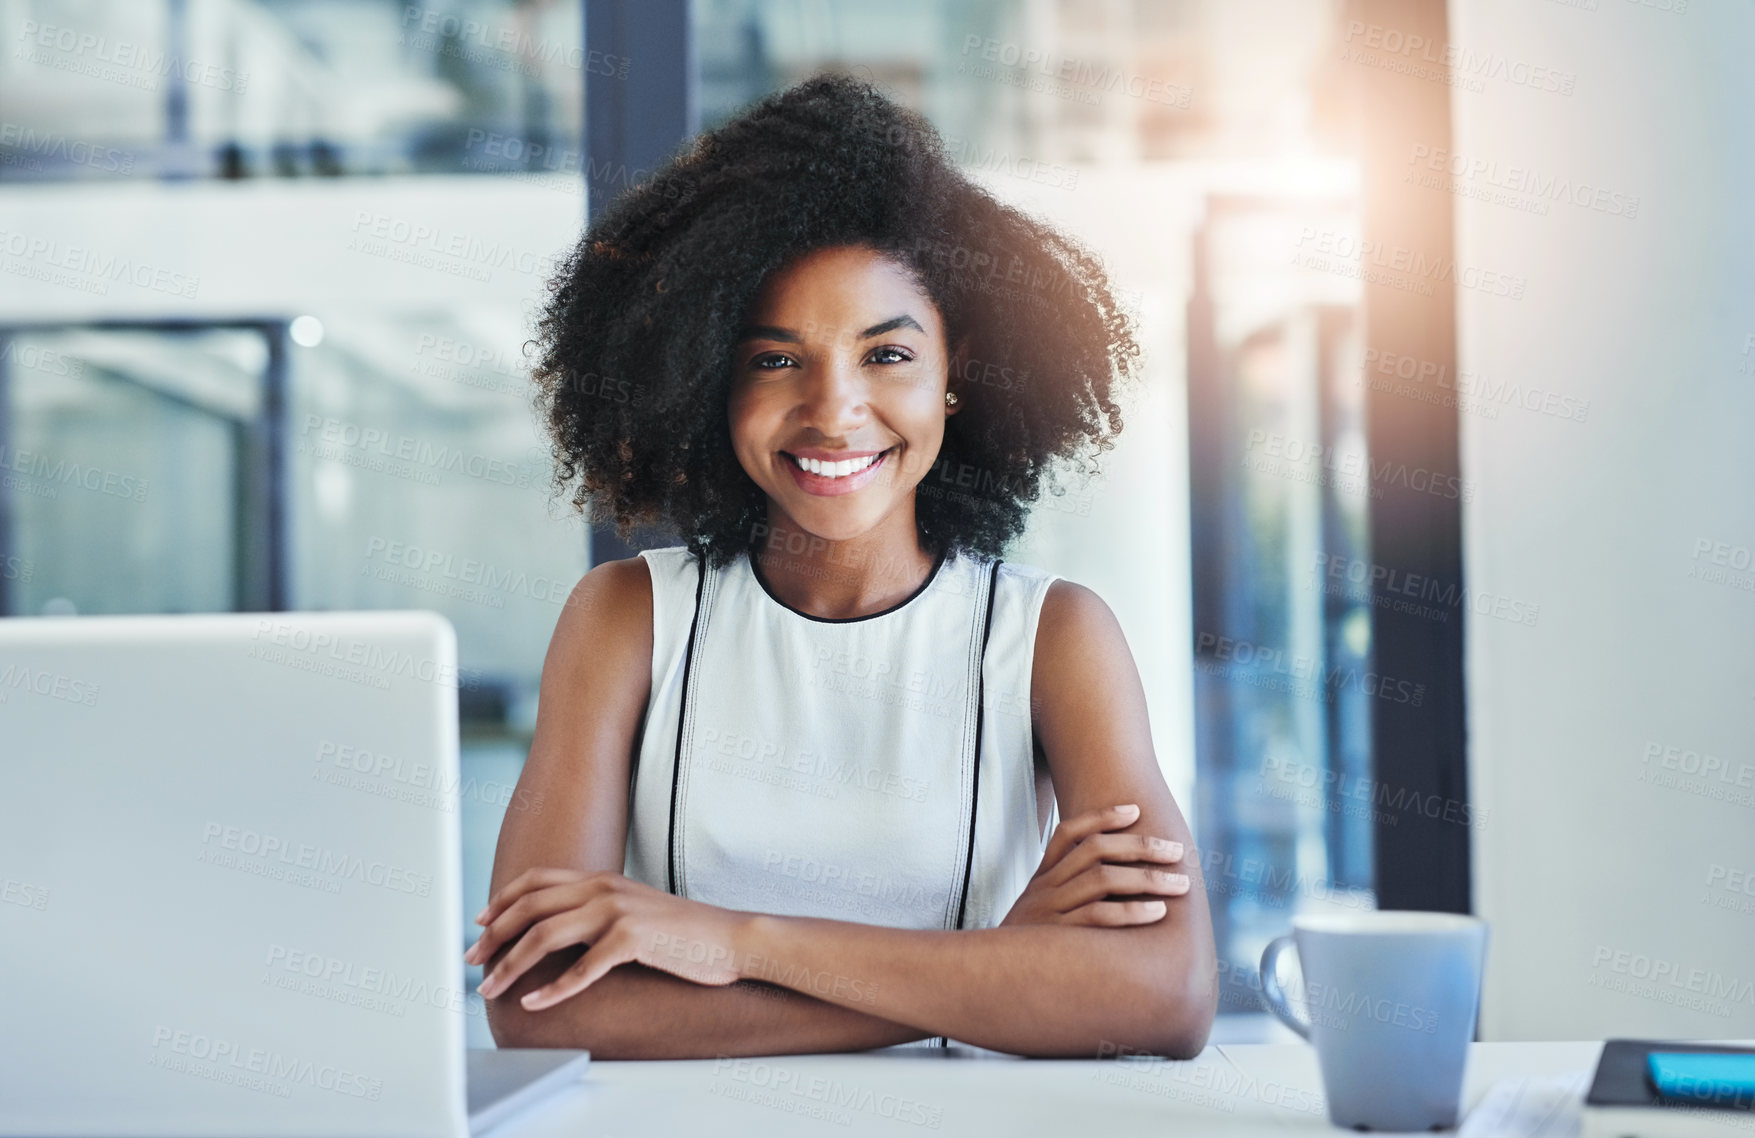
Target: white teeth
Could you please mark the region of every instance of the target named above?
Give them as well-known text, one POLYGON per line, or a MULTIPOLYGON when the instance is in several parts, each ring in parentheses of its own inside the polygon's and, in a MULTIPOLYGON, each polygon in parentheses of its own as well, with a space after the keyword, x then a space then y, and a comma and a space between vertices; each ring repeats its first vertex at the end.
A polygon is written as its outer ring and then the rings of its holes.
POLYGON ((880 454, 869 455, 862 458, 852 459, 835 462, 825 462, 811 458, 795 457, 794 460, 801 469, 823 477, 834 478, 841 478, 863 470, 871 465, 882 455, 880 454))

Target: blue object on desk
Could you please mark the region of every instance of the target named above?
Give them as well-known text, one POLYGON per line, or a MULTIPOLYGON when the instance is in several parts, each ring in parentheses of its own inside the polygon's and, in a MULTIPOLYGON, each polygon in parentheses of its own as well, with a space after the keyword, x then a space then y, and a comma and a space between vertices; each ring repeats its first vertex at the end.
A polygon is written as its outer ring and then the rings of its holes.
POLYGON ((1654 1051, 1647 1056, 1652 1083, 1663 1097, 1693 1103, 1746 1110, 1755 1105, 1755 1053, 1668 1052, 1654 1051))

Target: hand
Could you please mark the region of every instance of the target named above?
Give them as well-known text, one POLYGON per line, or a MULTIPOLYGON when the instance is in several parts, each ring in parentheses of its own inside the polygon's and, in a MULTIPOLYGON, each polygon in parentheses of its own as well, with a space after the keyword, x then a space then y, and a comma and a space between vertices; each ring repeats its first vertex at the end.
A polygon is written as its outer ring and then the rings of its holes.
POLYGON ((1187 875, 1123 864, 1132 862, 1179 863, 1184 853, 1182 843, 1154 837, 1114 833, 1133 824, 1140 817, 1138 805, 1128 804, 1099 809, 1060 823, 1051 837, 1038 870, 1002 922, 1002 926, 1058 923, 1093 926, 1127 926, 1149 924, 1162 919, 1168 913, 1167 902, 1155 900, 1110 900, 1114 895, 1149 894, 1179 896, 1188 893, 1190 885, 1187 875))
POLYGON ((486 929, 463 957, 470 964, 486 963, 506 944, 517 941, 477 989, 485 999, 497 996, 546 955, 571 945, 585 944, 589 951, 553 981, 522 996, 520 1005, 533 1011, 554 1005, 585 989, 619 963, 637 962, 703 985, 722 986, 738 980, 736 942, 747 915, 671 895, 615 873, 534 867, 522 873, 495 894, 475 921, 486 929))

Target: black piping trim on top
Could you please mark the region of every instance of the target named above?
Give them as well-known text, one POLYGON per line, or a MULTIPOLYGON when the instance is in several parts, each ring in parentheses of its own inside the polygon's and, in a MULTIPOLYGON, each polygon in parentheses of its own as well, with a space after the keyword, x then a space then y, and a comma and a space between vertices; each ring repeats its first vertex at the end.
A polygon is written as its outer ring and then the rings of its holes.
POLYGON ((706 573, 705 557, 697 557, 698 577, 695 595, 695 610, 685 651, 685 658, 679 702, 667 838, 667 891, 676 894, 676 833, 678 798, 683 750, 683 727, 685 722, 693 651, 700 624, 702 596, 706 573))
MULTIPOLYGON (((997 589, 997 575, 1001 562, 996 560, 991 567, 987 602, 982 634, 980 666, 978 670, 976 733, 974 747, 974 765, 970 799, 970 820, 964 872, 958 907, 957 929, 962 930, 965 922, 967 900, 971 878, 979 793, 979 778, 984 705, 985 659, 991 632, 992 616, 997 589)), ((930 1046, 949 1048, 948 1037, 939 1035, 930 1046)))
POLYGON ((869 620, 890 614, 906 606, 923 594, 937 577, 947 558, 948 550, 940 553, 935 560, 933 567, 923 582, 904 599, 889 607, 874 613, 844 618, 829 618, 817 616, 797 609, 779 598, 761 573, 753 544, 747 556, 752 575, 768 597, 787 611, 810 621, 828 624, 845 624, 869 620))
POLYGON ((997 575, 1002 562, 995 560, 990 571, 989 589, 982 633, 980 664, 978 669, 976 730, 974 745, 974 764, 970 802, 970 816, 969 833, 961 895, 959 900, 957 926, 959 930, 964 927, 967 901, 970 886, 976 827, 983 723, 984 717, 985 658, 991 633, 992 618, 997 590, 997 575))

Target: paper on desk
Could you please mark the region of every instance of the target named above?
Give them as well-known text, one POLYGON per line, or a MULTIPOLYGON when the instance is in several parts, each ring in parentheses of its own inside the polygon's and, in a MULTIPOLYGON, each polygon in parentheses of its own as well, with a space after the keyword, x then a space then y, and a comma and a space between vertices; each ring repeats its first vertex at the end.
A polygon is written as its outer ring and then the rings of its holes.
POLYGON ((1576 1138, 1580 1130, 1583 1098, 1591 1072, 1583 1071, 1567 1075, 1502 1080, 1494 1084, 1474 1109, 1469 1112, 1458 1131, 1458 1138, 1576 1138))

